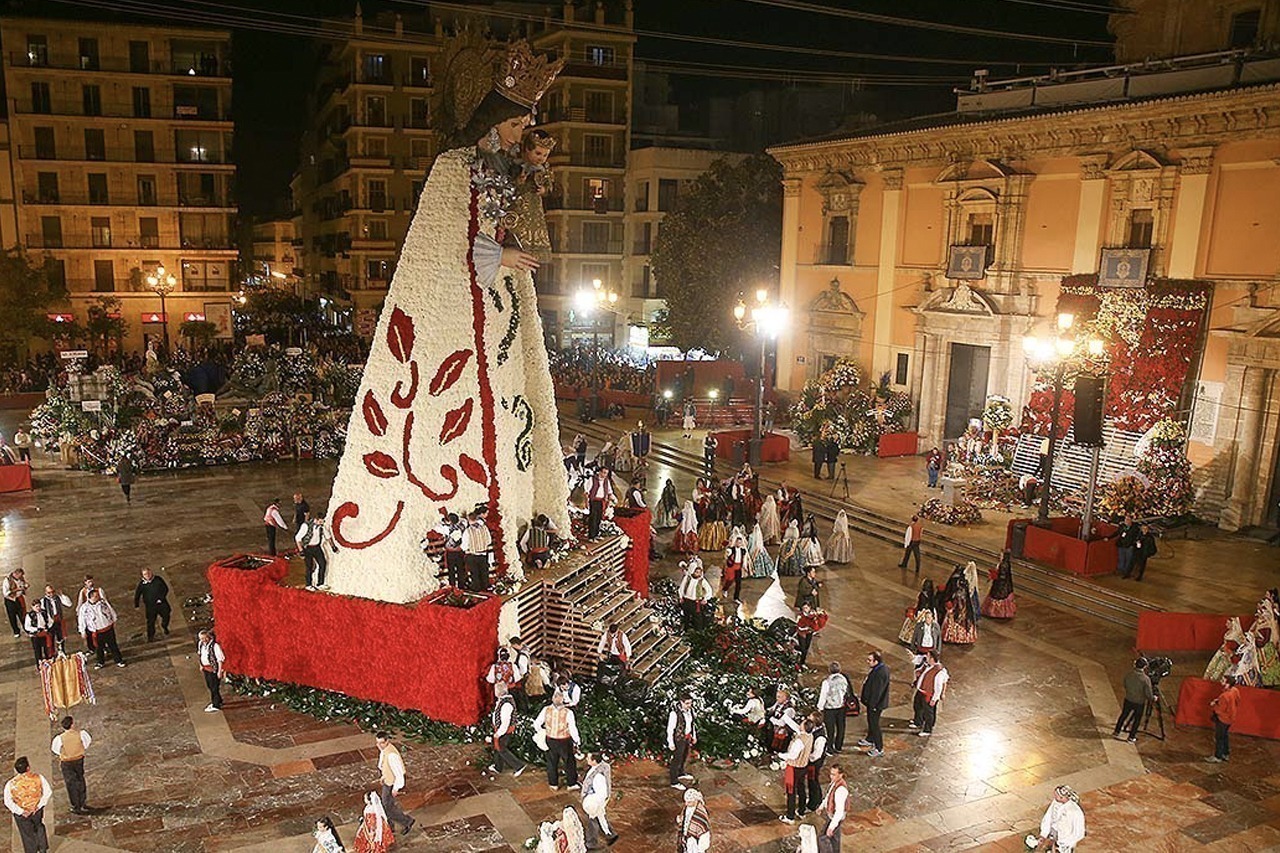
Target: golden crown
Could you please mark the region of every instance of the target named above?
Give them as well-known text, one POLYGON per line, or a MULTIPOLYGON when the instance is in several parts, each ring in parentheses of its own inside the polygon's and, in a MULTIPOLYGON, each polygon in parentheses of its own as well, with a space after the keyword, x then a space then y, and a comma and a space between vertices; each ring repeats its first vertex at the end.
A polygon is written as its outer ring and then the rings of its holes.
POLYGON ((511 44, 501 70, 495 81, 494 89, 509 100, 523 107, 533 109, 563 67, 564 59, 550 61, 547 57, 534 54, 528 42, 522 39, 511 44))

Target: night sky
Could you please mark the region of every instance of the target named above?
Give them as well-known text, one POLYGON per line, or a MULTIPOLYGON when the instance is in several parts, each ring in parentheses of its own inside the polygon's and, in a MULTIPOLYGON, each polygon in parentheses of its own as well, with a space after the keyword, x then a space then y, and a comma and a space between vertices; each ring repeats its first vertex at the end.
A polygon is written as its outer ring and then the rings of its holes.
MULTIPOLYGON (((949 109, 952 85, 965 85, 973 68, 988 67, 994 79, 1044 71, 1050 65, 1106 64, 1112 58, 1107 46, 1061 44, 896 26, 801 10, 815 6, 1011 33, 1108 43, 1107 16, 1096 12, 1105 4, 1077 0, 874 0, 635 0, 637 30, 833 51, 961 60, 960 64, 872 60, 683 42, 641 35, 636 57, 658 63, 730 67, 732 75, 754 75, 754 70, 899 76, 910 85, 884 87, 869 83, 881 119, 949 109)), ((322 16, 352 16, 355 0, 221 0, 202 4, 159 0, 0 0, 3 14, 154 21, 160 18, 145 12, 171 12, 171 20, 180 15, 225 15, 242 26, 233 29, 234 103, 241 206, 247 216, 282 213, 306 115, 306 99, 316 67, 311 39, 304 35, 263 30, 274 22, 305 30, 322 16)), ((700 74, 674 77, 676 101, 694 104, 712 94, 727 94, 752 88, 810 84, 700 74)), ((368 0, 362 4, 367 22, 379 11, 398 11, 411 16, 420 3, 368 0)), ((559 1, 527 4, 534 10, 559 9, 559 1)))

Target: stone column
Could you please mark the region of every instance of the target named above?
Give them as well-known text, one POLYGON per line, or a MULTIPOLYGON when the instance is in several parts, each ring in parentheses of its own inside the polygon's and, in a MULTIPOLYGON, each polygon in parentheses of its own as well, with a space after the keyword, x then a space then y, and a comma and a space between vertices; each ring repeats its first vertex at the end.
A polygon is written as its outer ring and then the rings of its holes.
POLYGON ((1081 178, 1078 214, 1071 271, 1076 274, 1097 272, 1098 267, 1100 239, 1103 220, 1106 187, 1105 156, 1090 156, 1081 159, 1081 178))
POLYGON ((903 180, 903 170, 899 168, 884 169, 882 176, 884 183, 879 248, 873 340, 875 346, 871 376, 877 377, 890 368, 894 295, 903 180))
POLYGON ((1206 200, 1208 179, 1212 168, 1213 148, 1185 149, 1179 171, 1179 180, 1173 224, 1173 229, 1169 242, 1167 276, 1176 279, 1189 279, 1194 277, 1206 200))
POLYGON ((1244 369, 1235 431, 1232 442, 1234 446, 1234 463, 1229 479, 1229 494, 1220 519, 1220 528, 1236 530, 1253 523, 1252 515, 1256 487, 1260 479, 1257 468, 1260 456, 1262 412, 1266 404, 1265 393, 1268 370, 1251 366, 1244 369))
POLYGON ((796 291, 796 272, 800 236, 799 211, 802 180, 799 176, 788 176, 783 178, 782 240, 780 262, 779 299, 791 310, 791 327, 778 337, 776 355, 777 388, 788 390, 800 387, 804 381, 793 382, 793 376, 797 368, 795 361, 796 341, 801 321, 796 291))
POLYGON ((932 376, 929 365, 933 358, 934 347, 930 336, 921 329, 922 318, 918 314, 916 318, 915 345, 912 361, 912 390, 916 396, 914 417, 912 419, 912 428, 919 432, 923 430, 927 422, 926 415, 925 377, 932 376))

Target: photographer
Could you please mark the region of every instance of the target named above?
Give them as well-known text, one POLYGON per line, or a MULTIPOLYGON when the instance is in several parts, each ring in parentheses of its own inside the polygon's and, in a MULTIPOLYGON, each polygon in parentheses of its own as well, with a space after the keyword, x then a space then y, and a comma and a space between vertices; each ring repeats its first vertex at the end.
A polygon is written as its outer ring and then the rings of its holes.
POLYGON ((1123 706, 1114 728, 1113 737, 1118 740, 1124 739, 1121 733, 1127 722, 1129 726, 1128 742, 1132 744, 1138 742, 1136 737, 1145 706, 1154 700, 1154 692, 1151 680, 1147 673, 1148 661, 1144 658, 1137 658, 1134 663, 1134 667, 1125 677, 1123 682, 1125 694, 1123 706))

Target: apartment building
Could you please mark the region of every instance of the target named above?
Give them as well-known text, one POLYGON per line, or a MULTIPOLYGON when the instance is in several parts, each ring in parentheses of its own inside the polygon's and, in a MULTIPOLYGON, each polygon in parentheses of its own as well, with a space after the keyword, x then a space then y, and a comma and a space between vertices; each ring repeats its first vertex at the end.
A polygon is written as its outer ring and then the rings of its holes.
POLYGON ((79 21, 9 18, 0 21, 5 87, 7 91, 19 240, 29 252, 49 255, 70 296, 66 312, 83 322, 87 305, 103 294, 119 297, 128 331, 123 346, 132 350, 162 336, 165 322, 172 336, 186 314, 205 314, 208 305, 227 306, 238 254, 233 239, 235 166, 232 162, 230 35, 228 31, 79 21), (145 281, 161 267, 176 280, 165 314, 145 281))
POLYGON ((297 254, 295 246, 295 223, 291 218, 256 221, 251 228, 252 262, 251 274, 273 276, 279 280, 282 276, 294 281, 297 254))

